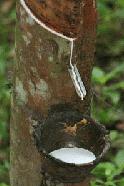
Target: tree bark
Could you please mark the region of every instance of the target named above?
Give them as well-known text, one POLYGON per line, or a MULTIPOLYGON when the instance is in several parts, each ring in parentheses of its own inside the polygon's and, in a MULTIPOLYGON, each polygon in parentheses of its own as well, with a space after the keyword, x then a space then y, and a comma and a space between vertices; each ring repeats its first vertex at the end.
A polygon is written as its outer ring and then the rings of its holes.
POLYGON ((84 0, 81 18, 82 23, 79 36, 74 45, 74 49, 73 60, 77 62, 77 66, 79 70, 87 91, 87 95, 82 102, 76 93, 76 92, 69 74, 68 69, 70 54, 70 42, 49 32, 36 23, 27 13, 18 1, 17 6, 17 15, 16 38, 16 50, 17 58, 15 66, 14 87, 13 86, 12 105, 11 124, 10 128, 11 138, 11 169, 10 174, 11 186, 20 186, 63 185, 87 186, 89 178, 88 178, 81 183, 73 184, 65 184, 57 182, 52 182, 50 179, 46 180, 41 173, 42 160, 32 140, 32 129, 31 122, 24 110, 24 108, 29 107, 36 111, 41 113, 45 117, 47 117, 49 109, 56 104, 66 104, 70 105, 74 108, 77 109, 85 115, 90 115, 91 91, 91 75, 95 48, 96 26, 96 9, 94 0, 84 0))

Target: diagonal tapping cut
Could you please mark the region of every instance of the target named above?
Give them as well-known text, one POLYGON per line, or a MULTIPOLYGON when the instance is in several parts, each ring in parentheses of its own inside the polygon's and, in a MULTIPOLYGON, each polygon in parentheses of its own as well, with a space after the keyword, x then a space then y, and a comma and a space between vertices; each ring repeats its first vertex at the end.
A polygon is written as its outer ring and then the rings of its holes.
POLYGON ((74 85, 76 92, 81 99, 82 101, 86 95, 86 90, 84 84, 82 80, 79 72, 75 63, 73 66, 72 62, 73 54, 74 45, 74 41, 78 38, 74 38, 68 37, 66 36, 62 33, 57 32, 49 27, 36 17, 29 7, 26 5, 25 0, 20 0, 20 2, 23 7, 26 11, 31 17, 31 19, 32 17, 34 21, 35 19, 35 22, 48 31, 55 35, 67 40, 71 42, 70 59, 70 68, 68 70, 70 74, 70 76, 74 85))

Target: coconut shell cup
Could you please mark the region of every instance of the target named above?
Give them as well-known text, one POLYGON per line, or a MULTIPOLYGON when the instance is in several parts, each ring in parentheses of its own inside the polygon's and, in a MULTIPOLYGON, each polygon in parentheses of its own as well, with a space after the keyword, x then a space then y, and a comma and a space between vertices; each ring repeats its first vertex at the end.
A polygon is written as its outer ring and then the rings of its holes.
POLYGON ((38 150, 41 154, 43 159, 42 172, 52 177, 52 179, 58 180, 62 182, 72 183, 76 182, 81 182, 101 160, 109 148, 110 144, 108 136, 108 132, 103 125, 96 122, 91 118, 84 116, 80 112, 76 111, 64 111, 62 112, 57 112, 52 114, 46 119, 42 123, 42 124, 35 128, 34 137, 36 145, 38 150), (85 164, 79 164, 67 163, 53 157, 49 153, 55 150, 62 148, 68 148, 68 147, 72 148, 73 147, 84 148, 94 153, 96 158, 93 162, 85 164))

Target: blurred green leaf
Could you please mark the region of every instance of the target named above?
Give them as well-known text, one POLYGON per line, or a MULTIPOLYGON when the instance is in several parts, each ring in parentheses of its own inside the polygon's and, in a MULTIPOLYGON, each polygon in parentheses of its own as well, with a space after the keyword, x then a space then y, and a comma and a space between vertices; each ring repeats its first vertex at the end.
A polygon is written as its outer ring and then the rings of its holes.
POLYGON ((113 104, 117 104, 119 102, 120 98, 120 93, 118 91, 110 89, 110 87, 108 88, 109 87, 105 87, 101 90, 103 91, 103 95, 107 98, 109 98, 113 104))
POLYGON ((116 140, 118 136, 118 132, 115 130, 114 130, 110 132, 110 137, 111 141, 112 141, 116 140))
POLYGON ((106 82, 116 77, 122 73, 123 73, 124 65, 124 63, 121 64, 120 63, 117 67, 116 65, 116 68, 112 69, 110 73, 106 74, 105 78, 105 82, 106 82))
POLYGON ((6 140, 8 136, 7 127, 5 123, 4 122, 0 122, 0 140, 6 140))
POLYGON ((105 87, 104 86, 103 91, 108 91, 106 90, 113 91, 119 89, 124 89, 124 81, 121 81, 117 83, 113 83, 111 86, 107 87, 105 87))
POLYGON ((105 186, 115 186, 117 185, 113 182, 115 181, 107 181, 105 184, 105 186))
POLYGON ((116 155, 114 160, 117 166, 120 167, 124 168, 124 150, 119 150, 117 154, 118 155, 116 155))
POLYGON ((110 177, 110 176, 113 177, 113 176, 116 172, 116 167, 114 166, 115 165, 109 162, 104 162, 106 163, 100 163, 92 172, 94 175, 99 176, 102 178, 107 177, 105 176, 110 177))
POLYGON ((0 183, 0 186, 8 186, 8 185, 4 183, 0 183))
MULTIPOLYGON (((114 78, 115 78, 119 77, 117 76, 123 73, 124 65, 124 63, 123 63, 119 65, 115 68, 110 71, 112 72, 106 73, 101 69, 98 67, 94 67, 92 74, 92 78, 93 82, 95 82, 103 85, 105 84, 110 80, 114 78)), ((120 86, 123 87, 124 87, 124 82, 121 82, 120 86)))
POLYGON ((93 69, 92 76, 93 82, 100 83, 100 84, 104 84, 105 82, 105 72, 101 69, 98 67, 94 67, 93 69))
POLYGON ((122 178, 116 182, 117 184, 117 186, 124 186, 124 178, 122 178))

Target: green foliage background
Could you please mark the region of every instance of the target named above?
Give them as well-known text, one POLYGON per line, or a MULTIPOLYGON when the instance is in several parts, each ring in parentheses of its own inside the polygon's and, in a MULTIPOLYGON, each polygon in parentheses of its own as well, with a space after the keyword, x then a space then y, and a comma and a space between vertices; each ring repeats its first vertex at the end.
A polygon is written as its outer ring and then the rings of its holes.
MULTIPOLYGON (((97 0, 98 12, 98 22, 97 33, 96 52, 95 65, 93 70, 92 79, 93 90, 92 113, 93 117, 100 121, 101 123, 105 124, 108 129, 110 129, 110 135, 112 143, 111 149, 102 162, 92 172, 94 176, 93 180, 91 183, 92 186, 124 186, 124 113, 124 72, 124 30, 123 32, 124 24, 124 0, 97 0)), ((15 13, 15 0, 1 0, 0 3, 0 186, 9 186, 9 130, 10 108, 10 98, 12 87, 12 82, 13 72, 12 67, 15 60, 14 47, 14 38, 15 22, 16 18, 15 13)))

